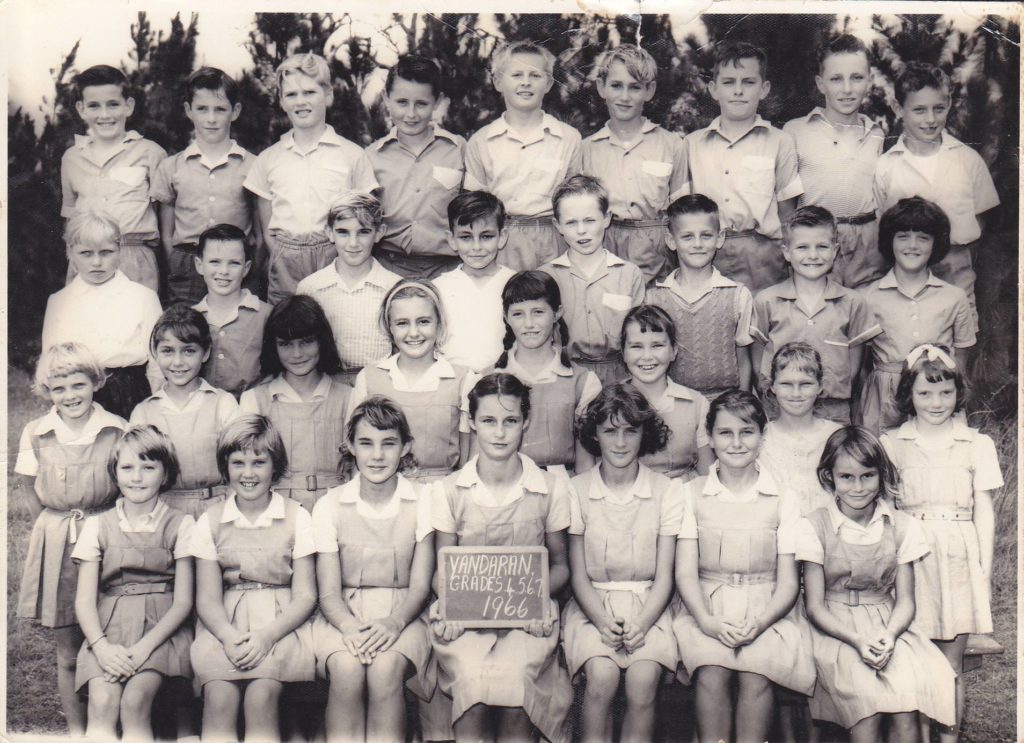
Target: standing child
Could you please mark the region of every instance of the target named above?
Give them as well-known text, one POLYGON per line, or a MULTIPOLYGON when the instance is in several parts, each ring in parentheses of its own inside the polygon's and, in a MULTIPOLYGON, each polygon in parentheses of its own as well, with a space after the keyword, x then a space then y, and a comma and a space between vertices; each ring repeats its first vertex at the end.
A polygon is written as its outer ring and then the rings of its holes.
POLYGON ((71 736, 82 736, 85 732, 85 709, 75 691, 76 657, 83 638, 76 621, 73 605, 78 572, 70 556, 78 534, 78 523, 88 514, 109 509, 116 497, 116 488, 106 465, 126 423, 93 401, 94 392, 103 384, 106 374, 87 347, 72 342, 46 348, 37 365, 33 392, 49 400, 53 407, 43 416, 28 423, 22 432, 14 472, 21 476, 18 485, 25 498, 34 521, 24 566, 17 607, 17 617, 37 620, 42 626, 56 630, 58 694, 71 736))
POLYGON ((283 683, 313 680, 315 666, 309 620, 317 599, 314 559, 316 550, 311 517, 298 503, 271 490, 289 467, 282 440, 267 417, 246 414, 234 420, 222 432, 217 444, 218 468, 231 489, 227 499, 201 516, 196 524, 191 551, 196 560, 196 605, 199 621, 191 651, 192 665, 204 695, 203 740, 239 741, 236 725, 241 703, 245 740, 280 741, 278 706, 283 683))
POLYGON ((644 295, 644 279, 638 268, 609 252, 604 244, 604 236, 610 222, 608 193, 597 179, 587 176, 574 176, 559 185, 552 198, 556 229, 570 245, 568 251, 541 267, 558 282, 565 309, 565 317, 570 336, 569 351, 571 360, 583 368, 593 370, 604 386, 621 380, 627 375, 623 364, 619 337, 623 318, 628 311, 642 302, 644 295))
POLYGON ((585 671, 581 740, 612 740, 611 708, 623 674, 627 707, 620 734, 623 741, 653 740, 658 687, 664 671, 675 672, 679 655, 672 631, 669 603, 673 593, 673 563, 682 505, 679 483, 646 468, 639 460, 663 447, 670 433, 642 394, 624 384, 607 386, 587 408, 580 421, 580 438, 592 455, 601 457, 598 466, 572 479, 569 549, 573 595, 564 612, 565 653, 572 677, 585 671))
POLYGON ((714 262, 725 276, 745 285, 753 292, 786 279, 786 269, 778 241, 781 236, 781 220, 795 208, 797 197, 803 193, 795 145, 791 137, 763 120, 757 113, 758 105, 770 92, 767 70, 767 57, 762 49, 741 41, 724 41, 716 45, 709 94, 720 106, 721 114, 708 127, 691 133, 685 138, 691 183, 690 192, 706 194, 720 206, 724 240, 714 262))
POLYGON ((130 421, 133 425, 149 424, 156 428, 173 443, 178 465, 163 494, 166 503, 196 519, 214 504, 223 500, 225 494, 216 462, 216 442, 220 432, 237 413, 238 404, 230 393, 215 388, 200 376, 201 365, 209 358, 211 342, 209 327, 201 314, 183 304, 175 304, 162 314, 154 327, 149 348, 165 378, 165 386, 133 409, 130 421))
POLYGON ((79 653, 75 682, 79 690, 88 689, 88 739, 116 740, 119 721, 125 740, 153 740, 151 706, 165 679, 192 680, 189 652, 193 632, 188 619, 193 606, 194 566, 188 549, 194 524, 192 517, 168 507, 160 497, 161 490, 174 482, 179 472, 172 442, 152 426, 132 426, 122 435, 110 457, 109 470, 121 493, 114 508, 86 520, 71 557, 80 565, 75 607, 86 640, 79 653))
POLYGON ((516 271, 533 269, 552 259, 564 250, 551 223, 551 197, 558 184, 581 169, 581 134, 543 111, 543 98, 553 85, 554 55, 543 46, 530 40, 520 40, 503 45, 495 51, 491 63, 492 83, 505 102, 505 111, 502 116, 479 130, 470 138, 465 151, 465 189, 490 191, 505 204, 509 211, 509 238, 500 262, 516 271))
POLYGON ((696 713, 700 741, 726 740, 734 728, 737 741, 766 741, 773 710, 773 683, 809 696, 814 687, 815 676, 807 632, 801 617, 792 611, 799 589, 793 539, 800 509, 796 499, 780 492, 767 471, 756 463, 767 418, 758 400, 749 392, 734 390, 722 394, 711 403, 707 421, 710 444, 718 458, 707 477, 687 482, 676 559, 676 579, 683 606, 673 623, 683 665, 696 680, 696 713), (735 677, 739 693, 733 705, 731 687, 735 677))
POLYGON ((357 375, 350 404, 350 410, 371 395, 382 395, 397 402, 408 420, 413 440, 412 451, 416 466, 411 476, 418 480, 438 479, 451 473, 467 460, 469 449, 468 393, 479 376, 463 367, 454 365, 443 355, 437 352, 437 344, 445 339, 447 317, 437 291, 428 281, 402 280, 385 297, 380 309, 379 324, 387 333, 397 353, 365 368, 357 375))
POLYGON ((161 239, 167 262, 166 290, 169 304, 181 301, 196 303, 206 294, 203 278, 196 268, 197 245, 203 232, 217 225, 231 224, 250 236, 252 230, 253 198, 242 187, 256 157, 231 139, 231 124, 240 116, 241 108, 237 83, 221 69, 203 67, 190 74, 186 84, 185 113, 194 126, 193 142, 183 151, 164 160, 156 171, 149 194, 158 205, 161 239))
POLYGON ((782 128, 795 142, 799 175, 805 191, 798 200, 801 206, 821 206, 836 216, 838 249, 831 278, 844 286, 855 288, 881 277, 885 271, 885 263, 877 248, 878 227, 873 187, 875 165, 882 151, 884 136, 881 126, 859 110, 871 86, 871 70, 868 49, 860 39, 844 33, 820 49, 816 86, 824 98, 824 108, 816 107, 806 116, 790 121, 782 128))
POLYGON ((329 488, 340 484, 339 455, 352 387, 332 377, 340 370, 340 362, 328 321, 316 301, 307 296, 292 296, 273 308, 265 328, 261 358, 264 381, 242 395, 239 407, 242 413, 256 413, 268 417, 283 441, 289 464, 287 471, 275 478, 275 485, 280 493, 297 501, 310 513, 315 502, 329 488))
MULTIPOLYGON (((976 336, 967 298, 963 291, 935 277, 929 269, 946 255, 949 244, 949 221, 943 211, 932 202, 915 197, 902 200, 882 215, 879 230, 879 249, 893 268, 884 276, 861 290, 866 303, 874 312, 882 332, 870 341, 872 369, 863 384, 860 414, 862 425, 875 434, 899 424, 902 418, 895 405, 895 394, 904 360, 909 352, 923 342, 941 343, 958 350, 962 357, 975 344, 976 336)), ((966 368, 966 359, 958 358, 961 368, 966 368)))
POLYGON ((478 191, 460 194, 448 205, 449 243, 462 262, 458 267, 437 277, 434 283, 448 313, 448 332, 441 348, 452 362, 479 371, 492 365, 501 352, 503 330, 501 304, 502 288, 515 271, 500 264, 497 259, 507 240, 506 217, 504 206, 498 198, 488 192, 478 191))
POLYGON ((894 112, 903 120, 903 131, 898 142, 879 159, 874 180, 876 199, 881 210, 887 210, 902 199, 915 196, 933 200, 946 214, 950 220, 949 251, 934 267, 934 274, 966 292, 977 331, 978 328, 974 286, 976 277, 973 267, 973 255, 981 245, 984 231, 984 214, 999 205, 1000 201, 985 162, 975 150, 953 137, 945 128, 951 102, 951 85, 948 76, 941 70, 929 64, 910 62, 896 82, 894 112))
POLYGON ((684 482, 707 474, 715 456, 710 449, 705 424, 708 411, 708 401, 703 395, 670 379, 667 373, 677 354, 675 325, 664 310, 654 305, 640 305, 628 313, 622 325, 621 342, 625 364, 630 374, 629 384, 641 392, 668 427, 670 434, 666 446, 644 454, 641 460, 644 465, 671 478, 681 478, 684 482))
POLYGON ((823 388, 816 404, 821 416, 843 423, 849 423, 851 416, 851 396, 861 364, 864 343, 882 331, 860 293, 832 281, 829 277, 838 249, 835 219, 827 210, 816 206, 805 206, 792 213, 784 222, 782 251, 793 272, 790 278, 758 292, 754 299, 754 315, 751 333, 757 340, 752 349, 753 364, 757 374, 759 390, 766 391, 769 386, 771 361, 777 349, 791 341, 804 341, 817 348, 824 365, 823 388))
POLYGON ((603 128, 584 140, 582 148, 582 172, 600 179, 608 189, 612 220, 606 235, 606 245, 610 252, 639 266, 646 282, 665 276, 669 270, 671 253, 666 252, 665 208, 684 193, 688 176, 685 149, 682 138, 678 134, 667 131, 643 116, 643 106, 653 98, 656 88, 657 64, 647 51, 630 44, 623 44, 601 55, 596 68, 596 90, 608 107, 609 119, 603 128))
MULTIPOLYGON (((150 201, 150 183, 166 154, 163 148, 134 131, 126 131, 127 121, 134 113, 135 101, 128 93, 128 80, 122 71, 107 65, 95 65, 75 76, 76 111, 87 127, 86 135, 75 135, 75 144, 65 152, 61 162, 62 203, 60 216, 68 218, 85 211, 103 210, 110 213, 116 224, 121 252, 121 268, 127 277, 156 292, 160 283, 156 250, 159 245, 158 222, 150 201)), ((68 269, 69 284, 79 267, 73 263, 68 269)))
POLYGON ((280 106, 288 116, 292 129, 259 155, 243 186, 257 196, 261 233, 269 251, 268 284, 268 302, 275 304, 294 292, 299 281, 331 263, 338 253, 325 232, 328 207, 340 192, 351 189, 370 192, 378 187, 371 165, 359 146, 339 135, 326 122, 326 114, 333 101, 331 73, 327 61, 318 54, 305 53, 288 56, 275 71, 280 106))
POLYGON ((749 288, 722 275, 712 263, 723 241, 717 204, 702 194, 693 194, 676 199, 668 208, 668 243, 678 257, 679 267, 666 278, 647 290, 645 302, 662 308, 672 318, 676 332, 674 343, 678 350, 669 370, 670 377, 677 383, 694 389, 710 399, 730 388, 750 389, 752 373, 750 350, 753 340, 750 331, 753 313, 753 301, 749 288))
POLYGON ((342 194, 332 203, 327 216, 327 234, 334 243, 338 256, 333 263, 300 281, 295 293, 311 296, 323 309, 332 330, 347 380, 353 379, 360 369, 387 356, 390 350, 389 338, 376 321, 382 301, 389 290, 400 280, 399 276, 384 268, 372 255, 373 247, 385 232, 381 202, 370 194, 348 191, 342 194))
POLYGON ((334 741, 406 740, 404 681, 415 672, 415 689, 422 698, 430 699, 436 680, 430 658, 429 630, 423 616, 430 593, 434 562, 430 499, 398 472, 409 463, 413 438, 402 410, 387 398, 376 396, 369 398, 354 409, 347 431, 345 453, 358 471, 351 481, 330 491, 314 508, 320 611, 312 623, 318 674, 331 682, 327 708, 327 739, 334 741))
POLYGON ((582 471, 593 465, 593 459, 576 437, 575 419, 600 392, 601 384, 594 373, 574 365, 569 361, 567 346, 569 340, 558 283, 549 275, 537 270, 518 273, 507 282, 502 293, 505 323, 504 352, 491 371, 500 371, 513 374, 530 387, 534 415, 524 435, 520 451, 543 468, 582 471))
POLYGON ((882 739, 881 719, 889 717, 889 740, 901 743, 919 742, 916 710, 947 725, 954 720, 952 669, 915 625, 914 572, 920 558, 929 550, 920 526, 887 502, 895 493, 899 477, 876 438, 861 427, 846 427, 833 433, 827 441, 817 470, 821 485, 835 499, 801 519, 796 531, 797 558, 803 562, 806 611, 811 621, 817 684, 810 705, 812 716, 848 728, 852 743, 874 743, 882 739))
MULTIPOLYGON (((497 373, 484 377, 474 386, 469 398, 471 422, 480 452, 462 469, 434 485, 432 511, 436 550, 451 546, 546 546, 549 564, 549 595, 555 597, 569 582, 565 532, 570 523, 570 508, 564 480, 544 471, 518 451, 530 411, 529 391, 513 374, 497 373)), ((570 740, 567 719, 572 697, 569 680, 558 658, 558 609, 552 597, 546 619, 534 621, 524 629, 490 630, 464 630, 462 623, 442 621, 432 606, 433 645, 439 664, 439 687, 453 702, 452 718, 456 741, 528 740, 539 734, 553 743, 570 740)))
POLYGON ((441 67, 434 60, 412 54, 405 54, 387 72, 384 100, 392 125, 391 132, 368 147, 366 153, 380 184, 386 230, 377 249, 377 256, 384 266, 404 277, 432 279, 458 265, 458 258, 446 237, 445 216, 449 202, 458 194, 464 175, 463 154, 466 140, 445 130, 433 122, 435 112, 444 99, 441 67))
POLYGON ((968 634, 992 632, 990 598, 994 537, 993 491, 1004 485, 993 439, 966 425, 960 414, 965 398, 965 381, 947 347, 927 343, 912 350, 906 359, 896 393, 896 405, 907 421, 882 436, 882 442, 899 473, 902 483, 895 500, 899 509, 921 521, 930 551, 914 568, 917 609, 914 622, 921 633, 934 641, 957 673, 955 728, 940 733, 942 741, 955 741, 963 715, 964 691, 961 675, 968 634))

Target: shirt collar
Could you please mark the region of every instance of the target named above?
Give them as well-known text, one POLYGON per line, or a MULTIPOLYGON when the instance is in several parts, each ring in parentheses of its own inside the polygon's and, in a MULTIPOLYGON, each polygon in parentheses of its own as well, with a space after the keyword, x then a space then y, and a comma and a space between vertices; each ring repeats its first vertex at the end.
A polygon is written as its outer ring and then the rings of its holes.
MULTIPOLYGON (((531 459, 519 453, 522 469, 520 481, 522 488, 529 492, 546 494, 550 491, 543 470, 531 459)), ((470 488, 482 483, 477 470, 478 456, 473 456, 467 463, 456 475, 456 483, 458 487, 470 488)))
MULTIPOLYGON (((591 141, 606 140, 621 141, 614 135, 607 123, 602 128, 591 137, 591 141)), ((641 136, 650 132, 658 128, 657 124, 644 117, 642 123, 640 131, 641 136)))
POLYGON ((85 281, 80 274, 76 275, 72 281, 65 287, 65 291, 74 296, 83 296, 87 294, 116 290, 130 280, 119 268, 109 280, 99 285, 91 284, 85 281))
MULTIPOLYGON (((350 481, 334 489, 339 503, 352 504, 359 502, 360 482, 360 475, 356 474, 350 481)), ((414 485, 410 480, 399 474, 397 477, 396 496, 399 500, 418 501, 419 497, 414 485)))
MULTIPOLYGON (((290 398, 292 402, 300 399, 298 394, 290 384, 285 379, 284 374, 273 377, 268 386, 268 391, 272 399, 276 396, 280 396, 286 398, 290 398)), ((326 399, 332 382, 331 377, 325 373, 314 390, 309 402, 326 399)))
POLYGON ((132 525, 124 510, 124 497, 118 497, 115 503, 116 514, 121 532, 145 532, 152 533, 156 531, 157 524, 169 508, 162 499, 158 499, 157 503, 151 512, 138 517, 138 523, 132 525))
MULTIPOLYGON (((778 297, 789 300, 797 300, 798 298, 795 287, 795 283, 794 278, 790 277, 779 283, 776 292, 778 297)), ((823 295, 823 300, 834 300, 842 297, 844 294, 842 287, 830 278, 826 276, 826 286, 823 295)))
MULTIPOLYGON (((319 145, 323 144, 335 146, 341 146, 349 141, 337 134, 332 125, 327 125, 312 149, 316 149, 319 145)), ((289 130, 279 139, 286 149, 297 150, 297 146, 294 139, 294 134, 293 130, 289 130)))
MULTIPOLYGON (((857 118, 858 122, 862 129, 861 139, 868 137, 876 128, 881 135, 881 126, 874 120, 863 113, 858 113, 857 118)), ((819 119, 825 124, 835 129, 836 125, 829 121, 825 113, 825 109, 819 106, 814 108, 805 118, 809 122, 815 119, 819 119)))
POLYGON ((351 286, 344 282, 338 273, 333 262, 324 269, 311 275, 309 288, 313 291, 337 287, 346 292, 354 292, 368 285, 387 290, 401 279, 398 275, 383 267, 376 259, 371 257, 370 271, 360 279, 355 285, 351 286))
POLYGON ((838 534, 840 530, 844 525, 862 529, 870 528, 874 524, 883 519, 888 519, 892 524, 894 516, 890 507, 884 498, 878 497, 875 502, 875 510, 867 525, 860 525, 842 514, 834 500, 830 501, 827 507, 831 527, 834 533, 838 534))
POLYGON ((757 128, 771 129, 770 124, 767 122, 758 114, 749 128, 733 139, 724 133, 721 128, 722 117, 718 116, 711 122, 706 131, 708 135, 713 132, 731 142, 736 142, 748 135, 752 131, 757 128))
POLYGON ((220 158, 216 160, 209 159, 201 150, 198 145, 198 142, 194 140, 182 151, 182 155, 186 160, 191 158, 198 157, 206 164, 213 165, 219 165, 225 163, 230 157, 237 157, 243 160, 248 153, 232 139, 228 151, 220 158))
MULTIPOLYGON (((896 279, 894 269, 890 269, 878 282, 878 289, 900 288, 900 285, 896 279)), ((942 286, 944 282, 929 271, 925 286, 942 286)))
MULTIPOLYGON (((599 500, 607 498, 613 501, 619 500, 620 496, 612 492, 603 479, 600 473, 600 467, 596 465, 590 469, 591 484, 588 490, 588 499, 599 500)), ((651 470, 640 463, 636 479, 630 486, 628 493, 629 498, 650 499, 653 494, 649 481, 651 470)))
MULTIPOLYGON (((370 145, 370 147, 376 151, 380 151, 387 145, 391 143, 401 143, 397 136, 397 128, 393 126, 387 134, 370 145)), ((435 124, 431 124, 432 134, 431 143, 439 138, 446 139, 453 144, 457 144, 458 140, 457 136, 450 132, 435 124)))
MULTIPOLYGON (((184 407, 188 406, 197 395, 201 394, 217 394, 217 390, 204 378, 200 377, 200 383, 198 388, 191 393, 187 399, 184 407)), ((152 394, 149 399, 156 399, 170 401, 166 391, 167 389, 166 385, 152 394)))
MULTIPOLYGON (((270 521, 287 518, 284 498, 275 491, 271 491, 271 496, 269 505, 257 518, 251 525, 256 526, 269 525, 270 521)), ((236 501, 236 494, 231 491, 225 501, 220 523, 229 523, 237 520, 248 521, 238 508, 236 501)))
MULTIPOLYGON (((89 145, 93 143, 94 138, 90 132, 85 135, 75 135, 74 146, 78 149, 82 150, 87 149, 89 145)), ((127 130, 121 141, 121 145, 142 139, 142 135, 138 132, 134 130, 127 130)))
MULTIPOLYGON (((780 495, 779 490, 767 467, 758 467, 758 476, 753 488, 759 493, 770 495, 780 495)), ((714 462, 709 469, 702 491, 703 495, 716 495, 729 489, 721 483, 718 475, 719 467, 718 462, 714 462)))
MULTIPOLYGON (((948 132, 944 130, 941 134, 940 141, 940 149, 950 150, 965 146, 948 132)), ((912 154, 906 144, 905 134, 901 134, 896 143, 888 152, 899 152, 912 154)))
MULTIPOLYGON (((962 441, 972 441, 974 438, 974 433, 970 427, 958 416, 952 417, 952 436, 955 440, 962 441)), ((897 431, 896 436, 898 439, 909 440, 916 440, 921 436, 915 419, 910 419, 902 424, 897 431)))
POLYGON ((534 382, 547 379, 553 376, 568 377, 573 376, 573 370, 562 363, 560 352, 552 346, 552 356, 549 364, 536 374, 529 374, 517 360, 518 343, 514 342, 508 354, 508 360, 504 370, 526 381, 524 377, 528 377, 534 382))
POLYGON ((93 402, 91 415, 80 434, 73 434, 71 430, 59 415, 55 406, 39 419, 34 431, 37 436, 52 432, 57 434, 59 440, 66 441, 78 440, 90 437, 94 438, 103 428, 116 428, 120 430, 124 428, 124 421, 119 417, 105 410, 99 403, 93 402))
MULTIPOLYGON (((736 282, 721 274, 719 270, 713 267, 711 275, 704 287, 699 290, 702 296, 712 289, 717 288, 728 288, 737 286, 736 282)), ((662 281, 657 282, 657 287, 666 288, 686 300, 687 294, 679 282, 679 276, 681 269, 678 268, 674 270, 662 281)))
MULTIPOLYGON (((560 138, 563 136, 562 123, 545 111, 543 115, 539 129, 560 138)), ((486 135, 488 139, 507 134, 512 130, 503 112, 489 127, 489 130, 486 135)))
MULTIPOLYGON (((620 265, 624 265, 625 261, 604 248, 605 252, 606 267, 609 268, 620 265)), ((569 250, 550 261, 551 265, 555 265, 568 268, 572 268, 573 266, 569 259, 569 250)))
MULTIPOLYGON (((256 311, 260 310, 260 302, 259 298, 248 290, 243 288, 240 294, 238 308, 244 308, 256 311)), ((208 301, 208 294, 192 307, 197 311, 205 313, 211 312, 208 301)))
MULTIPOLYGON (((457 376, 453 367, 446 357, 439 353, 435 352, 435 362, 419 380, 421 382, 426 379, 437 379, 435 380, 454 378, 457 376)), ((398 368, 398 361, 400 354, 397 353, 385 358, 376 364, 377 368, 386 371, 390 375, 397 373, 404 377, 404 373, 398 368)))

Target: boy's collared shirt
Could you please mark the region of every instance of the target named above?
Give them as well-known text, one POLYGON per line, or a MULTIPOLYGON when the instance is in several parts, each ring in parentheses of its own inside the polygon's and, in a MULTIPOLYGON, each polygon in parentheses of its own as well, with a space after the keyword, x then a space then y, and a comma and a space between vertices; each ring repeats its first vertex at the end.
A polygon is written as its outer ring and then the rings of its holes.
MULTIPOLYGON (((273 521, 287 519, 285 497, 272 490, 269 506, 252 522, 238 509, 235 492, 231 492, 225 500, 219 524, 231 524, 240 529, 266 529, 273 525, 273 521)), ((303 508, 298 508, 296 514, 294 540, 291 552, 292 559, 299 559, 317 553, 311 514, 303 508)), ((217 553, 210 525, 209 512, 200 515, 193 532, 190 552, 193 557, 214 561, 218 559, 217 553)))
POLYGON ((754 230, 768 238, 781 238, 781 224, 778 212, 778 202, 800 196, 804 189, 798 173, 796 147, 791 137, 757 116, 750 129, 735 139, 731 139, 721 131, 721 117, 715 118, 708 127, 691 133, 685 137, 690 178, 689 193, 702 193, 718 203, 721 228, 737 231, 754 230))
POLYGON ((386 250, 408 254, 455 256, 456 252, 448 245, 446 234, 448 229, 447 208, 450 201, 459 193, 464 174, 463 156, 465 139, 434 125, 432 141, 416 156, 401 143, 394 128, 384 137, 371 144, 365 151, 380 185, 386 233, 378 247, 386 250))
POLYGON ((320 304, 330 324, 341 360, 346 368, 360 368, 373 363, 388 355, 392 349, 391 340, 380 327, 378 319, 381 304, 388 292, 402 277, 386 269, 375 259, 371 258, 370 272, 350 287, 339 274, 333 263, 303 279, 297 286, 296 294, 310 296, 320 304))
POLYGON ((864 343, 883 331, 861 295, 826 277, 821 304, 810 312, 800 303, 793 278, 759 291, 754 300, 754 316, 750 331, 765 347, 759 374, 763 389, 769 389, 771 376, 771 363, 776 351, 788 342, 805 341, 819 351, 824 371, 822 397, 846 400, 851 398, 852 382, 858 371, 850 367, 849 348, 864 343))
POLYGON ((564 253, 540 268, 553 277, 559 285, 566 323, 570 331, 569 353, 571 358, 590 360, 603 360, 619 352, 621 324, 628 310, 644 302, 644 279, 638 268, 602 248, 605 254, 605 265, 592 276, 583 276, 570 260, 570 252, 564 253))
MULTIPOLYGON (((308 400, 303 400, 301 396, 281 374, 273 378, 267 385, 271 400, 284 403, 301 404, 305 402, 313 402, 326 400, 332 385, 332 378, 328 374, 323 375, 308 400)), ((239 412, 246 414, 261 414, 255 392, 251 389, 243 393, 239 402, 239 412)))
POLYGON ((506 283, 516 273, 508 267, 499 266, 496 272, 482 281, 470 276, 460 266, 435 278, 434 284, 442 301, 447 322, 447 338, 440 348, 450 362, 478 371, 493 365, 502 352, 505 331, 501 295, 506 283))
POLYGON ((204 315, 210 325, 212 345, 209 359, 203 366, 203 376, 214 386, 237 394, 257 381, 260 375, 260 358, 263 330, 272 308, 247 290, 243 289, 239 301, 232 314, 220 325, 215 324, 220 318, 212 318, 207 296, 192 308, 204 315))
POLYGON ((246 177, 257 158, 231 139, 229 151, 217 161, 208 160, 195 141, 183 151, 165 159, 158 168, 151 182, 150 197, 154 201, 174 207, 173 243, 197 243, 202 232, 218 224, 226 223, 240 228, 248 234, 252 227, 252 211, 250 200, 243 187, 246 177))
POLYGON ((61 164, 62 201, 61 216, 68 218, 80 211, 97 210, 107 212, 116 220, 123 235, 138 235, 148 238, 159 237, 157 218, 150 202, 150 183, 166 154, 164 149, 135 131, 127 131, 118 149, 101 161, 94 148, 92 135, 76 135, 74 144, 64 153, 61 164))
POLYGON ((839 135, 838 127, 826 118, 824 109, 817 107, 806 116, 786 122, 783 132, 791 135, 796 147, 799 174, 804 190, 800 200, 800 205, 815 205, 827 208, 835 217, 851 217, 875 211, 873 185, 874 171, 884 143, 884 132, 879 124, 863 114, 858 114, 857 139, 853 140, 839 135))
POLYGON ((339 135, 328 125, 312 149, 302 153, 294 140, 294 131, 289 131, 259 155, 244 182, 244 188, 273 204, 269 228, 298 236, 314 234, 326 236, 326 217, 331 204, 341 192, 351 189, 368 193, 379 188, 370 163, 361 147, 339 135))
POLYGON ((657 282, 654 288, 647 291, 645 302, 656 304, 666 301, 678 302, 691 307, 699 302, 716 288, 736 288, 733 293, 735 298, 734 307, 737 323, 734 339, 736 346, 748 346, 754 342, 750 332, 753 316, 753 298, 748 288, 724 276, 716 269, 712 267, 712 272, 707 282, 695 291, 689 291, 679 284, 680 269, 676 269, 663 281, 657 282))
POLYGON ((552 216, 553 212, 551 198, 556 187, 569 176, 579 173, 581 168, 581 136, 577 130, 544 112, 541 125, 524 139, 507 123, 504 114, 475 133, 465 148, 465 190, 487 190, 502 201, 510 215, 531 218, 552 216))
POLYGON ((934 202, 943 209, 950 221, 951 230, 950 237, 951 243, 960 245, 973 242, 981 237, 981 226, 976 216, 999 205, 1000 201, 990 173, 984 161, 976 151, 944 131, 941 136, 940 150, 929 157, 936 159, 934 178, 919 171, 906 146, 905 138, 902 134, 896 144, 879 158, 874 179, 875 196, 879 209, 883 212, 904 198, 919 196, 934 202))
POLYGON ((185 413, 197 411, 213 397, 216 407, 215 411, 218 429, 222 428, 238 414, 238 403, 232 395, 224 390, 215 388, 206 379, 200 378, 199 388, 190 393, 183 406, 179 407, 167 394, 167 384, 163 389, 159 390, 135 407, 131 415, 130 421, 133 425, 140 422, 142 415, 141 406, 151 405, 172 413, 185 413))
POLYGON ((38 473, 38 462, 32 447, 32 438, 53 432, 58 444, 84 446, 94 442, 98 434, 105 428, 116 428, 122 430, 128 425, 124 419, 106 410, 98 403, 93 402, 91 415, 80 433, 72 431, 59 415, 55 407, 51 407, 47 413, 26 425, 21 434, 14 472, 34 478, 38 473))
POLYGON ((582 142, 582 173, 599 178, 609 192, 609 210, 617 219, 651 220, 663 217, 664 211, 673 200, 687 193, 688 178, 686 152, 682 136, 667 131, 651 121, 644 119, 638 138, 627 144, 618 139, 607 125, 582 142))

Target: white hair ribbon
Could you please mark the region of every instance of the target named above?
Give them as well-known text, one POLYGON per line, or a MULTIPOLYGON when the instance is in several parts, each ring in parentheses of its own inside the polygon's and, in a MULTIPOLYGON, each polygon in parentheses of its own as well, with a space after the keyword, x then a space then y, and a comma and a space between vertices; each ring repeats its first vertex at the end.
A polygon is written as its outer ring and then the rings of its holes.
POLYGON ((943 349, 931 344, 923 344, 913 349, 906 357, 906 361, 908 368, 912 368, 924 354, 929 361, 937 362, 941 361, 948 369, 955 371, 957 367, 955 362, 951 356, 943 349))

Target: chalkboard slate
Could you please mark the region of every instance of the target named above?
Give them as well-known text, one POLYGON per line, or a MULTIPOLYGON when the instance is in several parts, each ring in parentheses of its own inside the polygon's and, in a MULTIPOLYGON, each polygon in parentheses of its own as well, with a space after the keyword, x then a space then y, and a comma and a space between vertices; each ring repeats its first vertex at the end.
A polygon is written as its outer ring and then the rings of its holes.
POLYGON ((474 628, 520 628, 532 621, 545 619, 549 603, 548 556, 546 547, 509 546, 503 547, 469 546, 465 547, 445 547, 440 550, 439 581, 440 588, 439 607, 442 619, 461 622, 464 626, 474 628))

